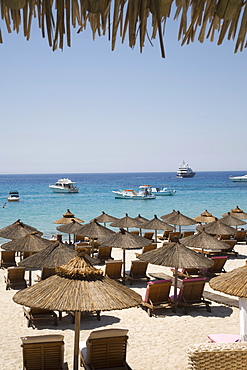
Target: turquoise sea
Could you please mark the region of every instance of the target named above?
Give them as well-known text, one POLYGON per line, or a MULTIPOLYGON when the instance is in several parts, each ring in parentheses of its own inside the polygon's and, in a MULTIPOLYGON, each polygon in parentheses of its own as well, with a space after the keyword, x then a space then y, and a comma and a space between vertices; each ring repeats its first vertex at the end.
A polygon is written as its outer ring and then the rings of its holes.
MULTIPOLYGON (((135 217, 139 214, 149 219, 153 218, 155 213, 158 217, 171 212, 175 209, 190 217, 195 217, 206 209, 215 216, 220 218, 222 214, 238 206, 247 212, 247 183, 234 183, 229 180, 230 175, 240 175, 245 173, 230 171, 232 172, 197 172, 194 178, 184 179, 176 178, 176 172, 156 173, 122 173, 78 174, 48 174, 16 175, 0 175, 0 228, 7 226, 18 219, 37 228, 44 233, 44 237, 49 237, 57 232, 56 225, 52 222, 62 217, 68 208, 77 217, 87 222, 96 217, 103 211, 119 218, 124 217, 127 212, 131 217, 135 217), (160 186, 164 185, 177 190, 175 196, 158 197, 153 200, 144 201, 136 200, 115 199, 112 190, 125 189, 133 189, 138 190, 139 185, 145 185, 160 186), (47 185, 55 183, 57 179, 66 177, 76 182, 80 192, 76 194, 65 194, 53 193, 47 185), (6 198, 10 190, 18 190, 20 194, 20 202, 9 202, 3 207, 6 198)), ((6 242, 6 239, 0 239, 0 242, 6 242)))

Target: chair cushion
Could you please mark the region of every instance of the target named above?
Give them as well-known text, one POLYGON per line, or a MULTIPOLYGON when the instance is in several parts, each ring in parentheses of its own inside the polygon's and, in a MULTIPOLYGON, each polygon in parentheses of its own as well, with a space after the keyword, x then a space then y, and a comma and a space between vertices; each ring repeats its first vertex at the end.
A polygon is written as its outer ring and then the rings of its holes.
POLYGON ((92 332, 91 333, 88 338, 88 340, 93 339, 105 338, 114 337, 124 336, 127 335, 128 331, 128 329, 123 329, 115 328, 113 329, 108 329, 96 330, 92 332))
POLYGON ((47 335, 33 336, 21 337, 22 343, 25 344, 40 343, 57 342, 62 342, 64 338, 64 336, 62 335, 55 334, 51 335, 47 335))
POLYGON ((209 338, 211 342, 216 343, 224 343, 235 342, 239 342, 240 340, 240 336, 235 334, 209 334, 208 337, 209 338))

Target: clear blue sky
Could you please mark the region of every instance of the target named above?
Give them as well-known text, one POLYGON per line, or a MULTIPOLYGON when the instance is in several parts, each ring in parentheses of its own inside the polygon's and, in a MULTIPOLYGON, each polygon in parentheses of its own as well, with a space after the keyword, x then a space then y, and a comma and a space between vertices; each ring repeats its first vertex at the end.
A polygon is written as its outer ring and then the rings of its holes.
POLYGON ((158 40, 153 41, 153 48, 147 40, 142 54, 139 53, 139 41, 133 50, 118 40, 115 51, 111 52, 111 45, 106 37, 99 37, 93 42, 90 28, 79 34, 73 33, 71 49, 65 45, 63 51, 51 52, 46 39, 41 38, 39 30, 33 29, 31 40, 27 42, 22 33, 3 34, 4 44, 0 45, 1 83, 0 87, 1 97, 0 119, 1 123, 0 173, 57 173, 167 171, 176 171, 179 164, 183 159, 196 171, 224 170, 235 170, 246 173, 247 135, 247 93, 246 50, 234 54, 234 42, 226 40, 221 47, 208 41, 201 45, 198 41, 182 47, 177 39, 178 22, 168 21, 165 39, 166 59, 161 58, 158 40))

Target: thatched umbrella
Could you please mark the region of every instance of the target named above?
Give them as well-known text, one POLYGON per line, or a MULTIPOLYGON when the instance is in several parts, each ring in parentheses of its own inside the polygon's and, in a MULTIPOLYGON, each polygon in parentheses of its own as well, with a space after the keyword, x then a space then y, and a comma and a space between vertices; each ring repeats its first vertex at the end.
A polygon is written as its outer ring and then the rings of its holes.
POLYGON ((168 230, 172 231, 173 229, 174 228, 163 221, 159 220, 157 216, 158 215, 154 215, 154 218, 151 220, 143 223, 142 225, 142 229, 149 229, 154 230, 155 234, 155 242, 157 242, 157 230, 168 230))
POLYGON ((149 221, 149 220, 143 217, 139 214, 138 216, 133 219, 136 220, 141 223, 139 226, 140 234, 140 236, 142 236, 142 223, 149 221))
POLYGON ((216 217, 216 220, 211 223, 208 224, 203 226, 201 225, 197 227, 197 230, 200 231, 203 229, 208 233, 213 235, 217 235, 226 234, 235 235, 237 231, 233 228, 223 223, 218 219, 216 217))
POLYGON ((216 250, 229 249, 229 245, 220 240, 219 240, 207 233, 203 230, 193 235, 180 239, 180 242, 188 247, 192 247, 200 249, 202 249, 202 254, 204 250, 205 249, 216 250))
POLYGON ((37 232, 40 236, 44 234, 35 228, 26 224, 25 224, 18 219, 17 221, 12 224, 0 229, 0 237, 8 239, 16 239, 21 238, 33 232, 33 231, 37 232))
POLYGON ((236 229, 238 225, 245 225, 246 223, 246 222, 239 218, 235 217, 233 213, 229 212, 225 216, 218 220, 221 222, 229 226, 236 226, 236 229))
POLYGON ((174 301, 177 302, 177 290, 178 272, 178 268, 198 268, 196 269, 204 268, 208 268, 213 265, 213 261, 205 257, 201 254, 194 251, 188 248, 183 244, 179 242, 175 243, 170 243, 157 249, 139 255, 138 257, 140 260, 148 262, 152 264, 164 266, 168 267, 172 267, 175 269, 174 282, 174 301))
MULTIPOLYGON (((236 207, 236 208, 231 210, 230 213, 233 216, 239 219, 247 219, 247 213, 242 210, 237 206, 236 207)), ((221 216, 224 217, 228 215, 228 213, 226 213, 221 216)))
POLYGON ((104 238, 116 233, 114 231, 101 225, 97 222, 97 219, 94 219, 94 220, 87 224, 83 225, 81 225, 81 229, 79 230, 78 235, 89 237, 91 240, 92 249, 92 253, 93 255, 94 243, 94 239, 97 238, 104 238))
POLYGON ((74 370, 78 369, 79 346, 80 326, 80 312, 94 312, 102 311, 119 310, 137 306, 141 304, 141 296, 130 289, 103 275, 102 271, 93 267, 84 260, 86 259, 77 256, 68 262, 67 264, 56 269, 57 274, 50 277, 43 281, 23 290, 15 294, 13 298, 14 302, 31 307, 61 311, 75 311, 75 330, 74 353, 74 370))
POLYGON ((21 238, 15 239, 9 242, 2 244, 1 247, 2 248, 9 251, 24 252, 38 252, 48 246, 52 245, 53 242, 44 238, 41 237, 39 232, 35 231, 31 232, 33 233, 28 234, 21 238))
POLYGON ((126 212, 126 216, 110 224, 110 226, 115 227, 122 228, 126 228, 128 232, 128 229, 134 227, 139 228, 141 224, 143 223, 138 220, 133 218, 131 218, 126 212))
POLYGON ((103 211, 102 210, 102 214, 100 216, 96 217, 90 221, 90 222, 94 221, 94 219, 97 219, 97 222, 100 223, 104 223, 105 228, 106 227, 106 223, 113 222, 118 220, 118 218, 111 216, 107 214, 103 211))
POLYGON ((63 217, 53 222, 53 223, 60 224, 67 224, 71 222, 73 218, 76 222, 81 223, 85 222, 84 221, 76 217, 75 217, 73 213, 72 214, 68 208, 67 211, 64 215, 63 213, 63 217))
POLYGON ((197 223, 194 219, 190 218, 189 217, 184 215, 178 211, 172 210, 174 211, 170 214, 162 216, 161 218, 163 221, 176 226, 177 225, 179 226, 179 230, 181 233, 181 226, 186 226, 193 225, 197 223))
POLYGON ((74 243, 75 241, 75 235, 78 234, 79 234, 79 230, 81 229, 82 225, 80 223, 73 219, 70 219, 72 220, 68 223, 61 225, 55 228, 59 231, 64 233, 68 233, 69 235, 69 243, 71 242, 70 238, 70 234, 74 234, 74 243))
POLYGON ((78 254, 75 251, 66 245, 58 241, 51 243, 53 244, 49 246, 35 254, 28 257, 22 261, 17 265, 24 266, 30 268, 34 268, 41 269, 44 267, 55 267, 60 266, 66 263, 78 254))
POLYGON ((240 341, 247 341, 247 314, 246 316, 247 308, 247 266, 246 264, 243 266, 235 269, 224 274, 220 276, 215 277, 210 280, 209 285, 214 289, 223 293, 239 297, 240 321, 240 341))
POLYGON ((206 210, 198 216, 193 219, 196 221, 202 223, 210 223, 214 221, 215 221, 216 217, 211 214, 213 213, 210 213, 206 210))
POLYGON ((125 250, 128 249, 137 249, 151 244, 150 240, 137 235, 131 233, 122 228, 121 228, 119 232, 106 238, 102 239, 100 239, 101 244, 107 246, 109 246, 117 248, 122 248, 123 250, 123 280, 125 283, 125 250))

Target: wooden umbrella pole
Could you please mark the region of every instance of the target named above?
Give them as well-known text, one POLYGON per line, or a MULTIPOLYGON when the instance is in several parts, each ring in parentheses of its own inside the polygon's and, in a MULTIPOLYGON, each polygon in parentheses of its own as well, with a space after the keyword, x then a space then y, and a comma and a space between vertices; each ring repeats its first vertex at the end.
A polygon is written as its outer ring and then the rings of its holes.
POLYGON ((71 244, 71 237, 69 233, 69 244, 71 244))
POLYGON ((123 248, 123 282, 125 285, 125 259, 126 261, 125 254, 125 248, 123 248))
POLYGON ((29 272, 29 286, 33 285, 32 284, 32 270, 30 267, 29 272))
POLYGON ((92 247, 91 256, 94 257, 94 238, 91 238, 91 243, 92 247))
POLYGON ((155 241, 157 244, 157 230, 155 230, 155 241))
POLYGON ((75 311, 75 331, 74 348, 74 363, 73 370, 78 370, 79 366, 79 346, 80 330, 80 326, 81 312, 79 311, 75 311))

